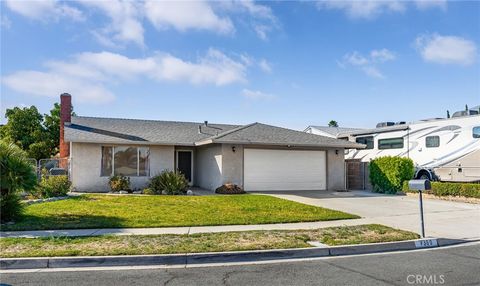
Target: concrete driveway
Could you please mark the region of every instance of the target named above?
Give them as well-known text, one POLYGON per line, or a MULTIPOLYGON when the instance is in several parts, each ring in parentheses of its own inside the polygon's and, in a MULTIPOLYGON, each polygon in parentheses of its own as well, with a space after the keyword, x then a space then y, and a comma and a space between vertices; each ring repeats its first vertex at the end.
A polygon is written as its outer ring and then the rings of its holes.
MULTIPOLYGON (((268 192, 262 193, 269 195, 311 205, 324 207, 342 211, 362 216, 366 223, 376 223, 410 231, 420 233, 419 202, 417 197, 413 197, 397 195, 386 195, 363 191, 336 192, 316 191, 297 191, 293 192, 268 192)), ((480 205, 432 199, 424 199, 424 209, 426 236, 431 237, 475 240, 480 238, 480 205)))

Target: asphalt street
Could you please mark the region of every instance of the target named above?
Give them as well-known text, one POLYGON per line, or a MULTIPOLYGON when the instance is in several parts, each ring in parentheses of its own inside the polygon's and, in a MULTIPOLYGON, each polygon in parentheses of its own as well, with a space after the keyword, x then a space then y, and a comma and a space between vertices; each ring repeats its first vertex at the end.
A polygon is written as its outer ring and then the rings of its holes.
POLYGON ((166 268, 136 270, 132 269, 112 270, 40 272, 28 273, 1 273, 1 282, 8 285, 171 285, 370 285, 480 285, 480 243, 459 246, 416 251, 342 257, 325 258, 310 261, 283 262, 267 264, 181 268, 166 268))

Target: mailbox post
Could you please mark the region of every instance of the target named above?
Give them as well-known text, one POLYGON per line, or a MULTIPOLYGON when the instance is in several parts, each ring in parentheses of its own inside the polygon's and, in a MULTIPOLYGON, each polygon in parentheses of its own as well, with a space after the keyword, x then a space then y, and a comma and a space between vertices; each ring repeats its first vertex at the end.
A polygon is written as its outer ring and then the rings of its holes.
POLYGON ((409 189, 418 191, 419 193, 420 214, 421 224, 421 232, 422 238, 425 238, 424 218, 423 211, 423 205, 422 192, 426 190, 430 190, 431 188, 431 184, 429 180, 427 179, 424 179, 420 180, 412 180, 408 181, 409 189))

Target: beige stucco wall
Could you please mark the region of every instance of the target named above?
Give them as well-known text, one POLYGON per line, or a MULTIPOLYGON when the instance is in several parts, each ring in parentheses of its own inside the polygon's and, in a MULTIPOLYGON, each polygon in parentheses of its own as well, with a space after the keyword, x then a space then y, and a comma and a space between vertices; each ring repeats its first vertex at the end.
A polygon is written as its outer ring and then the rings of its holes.
MULTIPOLYGON (((194 148, 194 180, 193 184, 202 188, 213 190, 221 185, 225 183, 231 183, 243 185, 243 162, 244 158, 243 154, 244 148, 242 145, 221 144, 213 144, 194 148), (233 146, 235 146, 235 152, 231 151, 233 146)), ((72 183, 76 191, 81 192, 109 192, 108 181, 109 177, 100 177, 101 159, 101 144, 81 143, 72 143, 71 154, 71 175, 72 183)), ((327 186, 328 190, 345 190, 345 172, 344 149, 327 149, 327 186), (338 154, 335 154, 335 150, 338 150, 338 154)), ((153 176, 166 169, 173 170, 175 167, 175 146, 150 146, 150 175, 153 176)), ((143 188, 147 185, 149 177, 131 177, 131 188, 143 188)))
POLYGON ((231 183, 239 185, 243 185, 243 146, 241 145, 222 144, 222 184, 231 183), (236 148, 234 153, 232 147, 236 148))
MULTIPOLYGON (((74 189, 78 192, 109 192, 108 181, 109 177, 101 177, 101 144, 81 143, 72 143, 72 147, 70 152, 71 160, 71 178, 74 189)), ((150 175, 152 176, 166 169, 174 170, 174 146, 150 146, 150 175)), ((148 182, 149 177, 131 177, 131 186, 133 189, 138 188, 144 188, 148 182)))
POLYGON ((209 145, 197 147, 195 154, 194 165, 194 179, 195 177, 194 185, 201 187, 206 189, 213 190, 218 187, 222 184, 222 146, 218 144, 212 144, 214 145, 209 145))
POLYGON ((341 148, 337 149, 327 149, 327 189, 332 191, 341 190, 345 190, 345 166, 344 149, 341 148), (338 150, 338 154, 336 154, 336 150, 338 150))

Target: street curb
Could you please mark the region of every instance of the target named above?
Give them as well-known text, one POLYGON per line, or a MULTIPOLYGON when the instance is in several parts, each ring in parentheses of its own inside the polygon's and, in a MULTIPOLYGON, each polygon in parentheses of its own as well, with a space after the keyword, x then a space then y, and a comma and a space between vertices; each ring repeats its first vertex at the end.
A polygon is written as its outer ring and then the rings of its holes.
POLYGON ((424 239, 395 242, 365 244, 345 246, 319 247, 292 249, 222 252, 181 254, 114 256, 99 256, 65 257, 25 258, 0 258, 0 270, 21 269, 71 268, 74 267, 98 267, 121 266, 133 266, 162 265, 169 266, 224 263, 269 261, 276 260, 310 258, 333 256, 343 256, 359 254, 377 253, 420 249, 425 248, 434 248, 463 243, 472 242, 467 240, 438 238, 440 239, 435 239, 438 245, 425 247, 423 246, 416 246, 416 242, 420 241, 424 239))

